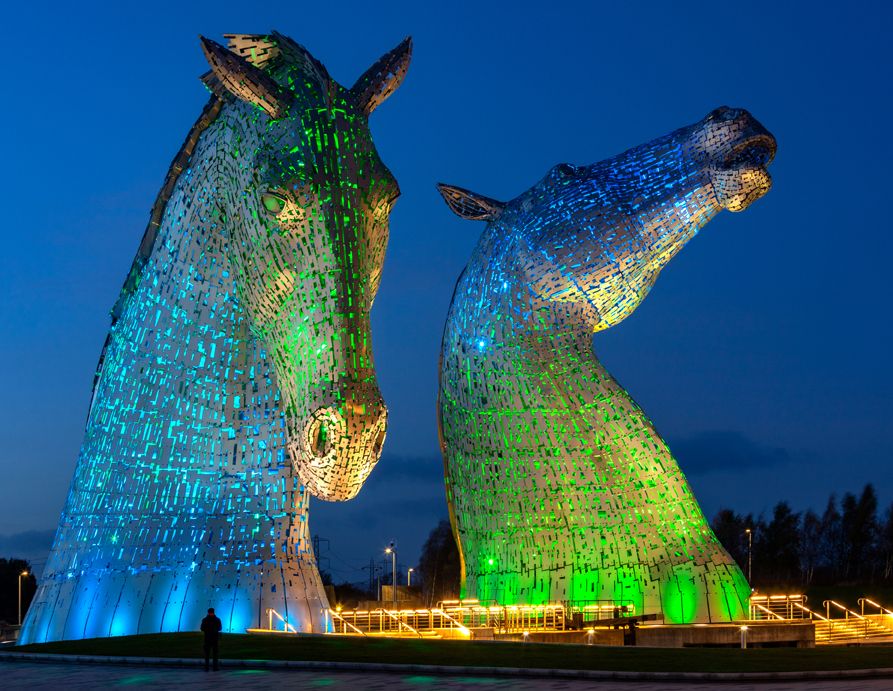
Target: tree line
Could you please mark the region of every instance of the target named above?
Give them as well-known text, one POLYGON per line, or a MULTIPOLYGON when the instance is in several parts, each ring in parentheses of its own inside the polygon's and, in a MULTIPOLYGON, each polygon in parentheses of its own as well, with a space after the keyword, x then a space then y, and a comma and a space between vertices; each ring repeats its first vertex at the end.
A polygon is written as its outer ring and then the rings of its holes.
POLYGON ((460 574, 461 570, 459 550, 454 537, 449 520, 443 519, 430 533, 422 549, 417 567, 422 591, 422 601, 431 608, 440 601, 458 598, 460 589, 460 574))
POLYGON ((839 499, 832 493, 821 515, 810 508, 803 512, 794 512, 786 500, 776 504, 770 517, 737 514, 729 508, 721 509, 711 522, 714 533, 746 574, 749 548, 747 530, 750 530, 752 574, 751 585, 758 588, 778 586, 851 585, 893 583, 893 504, 879 515, 877 493, 871 484, 866 484, 859 496, 848 492, 839 499))

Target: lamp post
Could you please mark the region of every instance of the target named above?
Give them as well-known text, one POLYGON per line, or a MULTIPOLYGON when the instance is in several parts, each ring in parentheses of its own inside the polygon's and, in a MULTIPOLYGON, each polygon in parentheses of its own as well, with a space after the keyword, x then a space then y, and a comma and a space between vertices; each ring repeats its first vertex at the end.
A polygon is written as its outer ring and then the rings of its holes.
POLYGON ((747 535, 748 543, 748 583, 751 583, 752 588, 752 529, 748 528, 744 531, 747 535))
POLYGON ((385 549, 385 553, 391 555, 392 561, 392 589, 394 607, 396 610, 397 598, 396 564, 396 550, 393 543, 385 549))
POLYGON ((21 629, 22 623, 22 579, 28 576, 29 572, 26 570, 19 574, 18 581, 18 624, 21 629))
POLYGON ((411 575, 414 570, 414 568, 408 568, 407 573, 407 587, 411 587, 411 575))
POLYGON ((380 602, 382 598, 382 569, 381 565, 375 565, 374 569, 376 581, 376 592, 377 600, 380 602))

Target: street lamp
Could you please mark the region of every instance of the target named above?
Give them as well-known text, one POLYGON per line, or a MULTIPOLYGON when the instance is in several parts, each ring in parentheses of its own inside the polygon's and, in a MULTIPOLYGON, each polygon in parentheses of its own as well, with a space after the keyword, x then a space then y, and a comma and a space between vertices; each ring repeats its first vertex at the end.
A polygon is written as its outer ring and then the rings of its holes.
POLYGON ((28 571, 26 570, 19 574, 18 581, 18 624, 20 628, 22 625, 22 579, 30 575, 28 571))
POLYGON ((748 583, 750 583, 752 588, 752 532, 751 528, 746 528, 745 533, 747 534, 748 542, 748 583))
POLYGON ((376 580, 376 596, 378 601, 380 602, 382 598, 382 570, 383 570, 381 565, 376 565, 374 569, 376 580))
POLYGON ((407 587, 411 587, 411 575, 414 570, 414 568, 408 568, 407 573, 407 587))
POLYGON ((394 607, 396 610, 397 598, 396 564, 396 550, 393 543, 385 549, 385 553, 391 555, 392 561, 392 587, 394 607))

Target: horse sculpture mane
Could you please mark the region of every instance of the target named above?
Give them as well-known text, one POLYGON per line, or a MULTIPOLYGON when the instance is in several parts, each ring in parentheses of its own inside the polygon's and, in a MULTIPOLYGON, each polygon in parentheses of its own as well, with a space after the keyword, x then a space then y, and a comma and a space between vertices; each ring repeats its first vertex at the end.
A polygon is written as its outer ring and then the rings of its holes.
POLYGON ((460 217, 489 223, 456 287, 443 335, 438 412, 451 523, 462 555, 463 596, 505 605, 555 603, 632 607, 635 613, 657 614, 670 623, 728 621, 745 615, 749 588, 740 570, 715 538, 671 452, 643 412, 593 355, 591 334, 617 324, 639 306, 667 262, 721 209, 740 211, 768 191, 771 182, 765 167, 775 154, 775 140, 747 111, 722 107, 695 124, 591 166, 558 165, 532 188, 507 204, 451 185, 438 186, 446 202, 460 217))
POLYGON ((376 383, 368 315, 381 275, 391 207, 400 192, 395 180, 376 154, 367 118, 403 81, 411 55, 409 38, 379 60, 348 89, 336 83, 306 49, 276 31, 268 35, 230 35, 230 50, 202 38, 211 71, 202 78, 213 95, 170 167, 127 279, 112 312, 112 325, 100 358, 81 452, 49 560, 19 640, 26 642, 195 629, 207 607, 215 607, 227 632, 265 624, 273 609, 291 630, 322 631, 328 626, 328 604, 309 544, 308 509, 310 495, 336 502, 354 497, 379 458, 385 434, 386 410, 376 383))

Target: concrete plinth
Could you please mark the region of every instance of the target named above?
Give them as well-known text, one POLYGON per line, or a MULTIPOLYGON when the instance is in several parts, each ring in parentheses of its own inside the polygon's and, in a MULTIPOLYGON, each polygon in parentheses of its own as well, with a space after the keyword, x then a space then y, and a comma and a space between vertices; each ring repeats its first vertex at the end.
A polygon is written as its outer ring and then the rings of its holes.
POLYGON ((738 647, 741 643, 741 625, 747 625, 747 647, 815 647, 815 627, 811 622, 797 623, 746 622, 733 624, 689 625, 660 625, 639 627, 636 632, 636 645, 650 647, 738 647))

